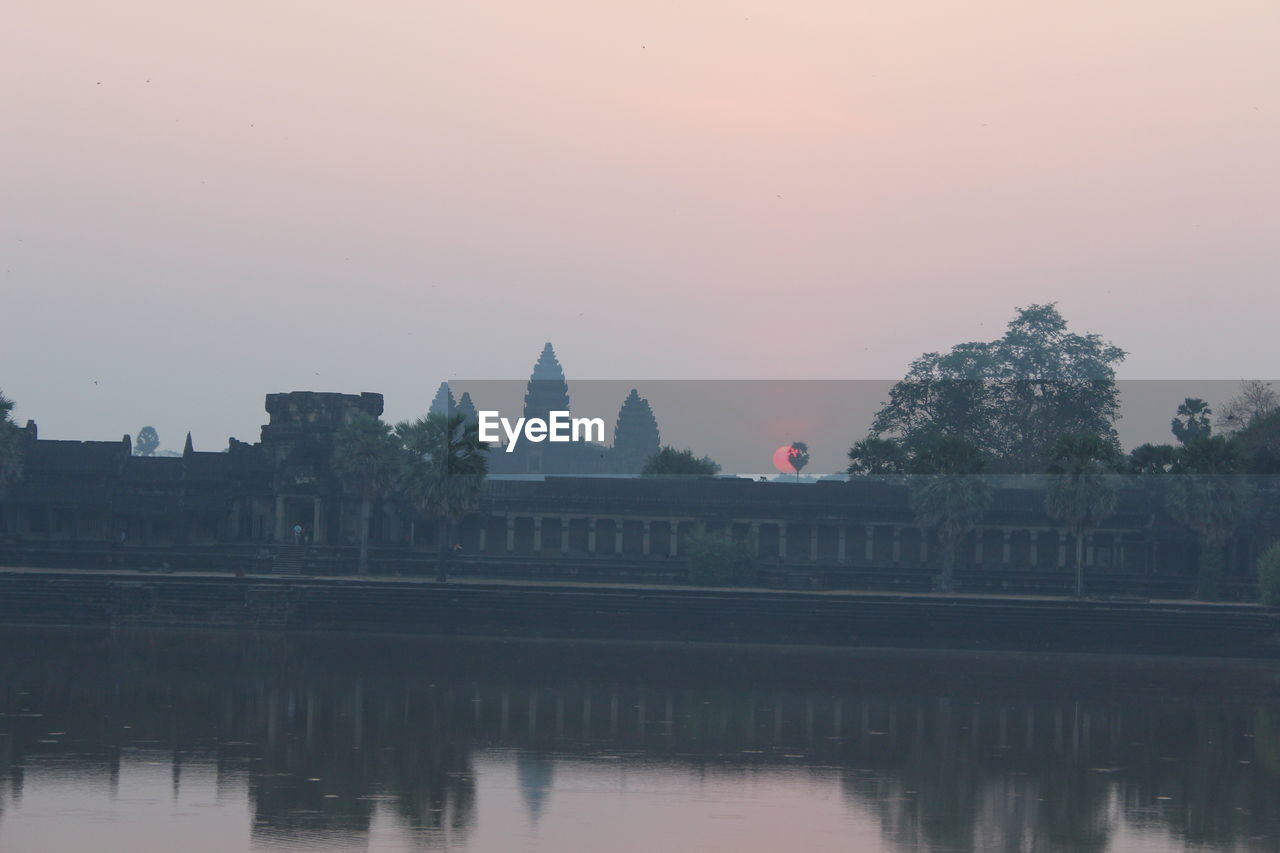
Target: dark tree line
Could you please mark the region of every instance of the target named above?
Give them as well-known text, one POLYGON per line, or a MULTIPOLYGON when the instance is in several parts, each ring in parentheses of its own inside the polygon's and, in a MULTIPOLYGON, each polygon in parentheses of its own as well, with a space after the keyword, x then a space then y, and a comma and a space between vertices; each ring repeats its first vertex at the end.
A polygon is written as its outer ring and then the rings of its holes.
POLYGON ((479 440, 477 422, 464 413, 454 414, 432 413, 423 418, 391 425, 364 413, 355 416, 337 433, 332 466, 345 488, 361 499, 359 571, 367 574, 369 521, 373 506, 378 500, 395 499, 409 507, 414 516, 432 519, 437 526, 437 580, 447 579, 447 561, 460 520, 476 507, 487 470, 487 445, 479 440))
POLYGON ((890 391, 867 436, 849 449, 849 476, 907 476, 913 508, 922 527, 935 532, 941 548, 940 588, 950 589, 957 544, 978 526, 992 499, 988 474, 1046 475, 1045 510, 1075 542, 1076 594, 1084 594, 1085 537, 1115 511, 1120 488, 1140 482, 1120 475, 1178 475, 1145 485, 1167 512, 1196 535, 1201 550, 1201 596, 1217 597, 1230 549, 1242 527, 1251 523, 1265 540, 1279 530, 1272 502, 1264 499, 1273 487, 1257 476, 1280 473, 1280 402, 1265 382, 1245 381, 1238 397, 1224 404, 1215 435, 1212 406, 1200 398, 1186 398, 1177 408, 1170 424, 1175 443, 1143 445, 1124 455, 1114 427, 1120 411, 1114 370, 1126 353, 1097 335, 1072 333, 1054 305, 1035 305, 1019 310, 1002 337, 995 341, 959 344, 946 353, 925 353, 890 391))

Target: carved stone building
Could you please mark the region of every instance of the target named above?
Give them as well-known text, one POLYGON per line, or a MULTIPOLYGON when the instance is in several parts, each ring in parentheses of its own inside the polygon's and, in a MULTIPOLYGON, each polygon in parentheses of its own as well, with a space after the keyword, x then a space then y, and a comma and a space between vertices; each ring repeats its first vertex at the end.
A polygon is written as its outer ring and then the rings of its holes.
MULTIPOLYGON (((79 563, 98 566, 92 555, 166 551, 166 563, 226 568, 242 555, 291 543, 294 525, 303 528, 317 570, 348 571, 359 536, 359 499, 344 493, 330 466, 335 435, 355 414, 382 415, 380 395, 297 392, 266 396, 269 419, 255 445, 231 440, 225 452, 196 452, 190 441, 179 458, 132 456, 130 441, 83 442, 39 440, 34 423, 24 433, 24 476, 0 491, 0 560, 66 561, 72 551, 86 555, 79 563)), ((751 537, 760 565, 847 585, 910 576, 924 583, 936 564, 936 543, 914 520, 907 486, 866 478, 805 484, 783 484, 732 478, 528 477, 488 480, 480 508, 460 525, 461 561, 507 574, 571 575, 587 566, 595 574, 677 576, 691 535, 703 527, 751 537)), ((1067 579, 1074 554, 1065 535, 1043 512, 1043 492, 1027 481, 997 489, 993 504, 959 553, 960 569, 982 573, 1001 588, 1043 588, 1040 579, 1067 579)), ((1117 509, 1086 542, 1086 562, 1095 573, 1133 581, 1126 589, 1153 590, 1159 578, 1189 578, 1195 573, 1198 553, 1191 534, 1166 516, 1151 495, 1138 488, 1123 491, 1117 509)), ((404 505, 389 498, 375 512, 369 528, 378 566, 411 572, 434 555, 433 524, 413 524, 404 505)), ((1253 582, 1248 548, 1240 548, 1232 570, 1234 583, 1253 582)))
POLYGON ((294 524, 304 527, 313 543, 342 542, 353 532, 340 487, 330 468, 334 435, 354 414, 382 415, 383 395, 297 392, 266 395, 269 424, 262 426, 260 443, 250 444, 231 439, 225 452, 196 452, 189 435, 181 457, 134 457, 128 435, 115 442, 40 441, 35 423, 27 424, 23 450, 23 478, 0 493, 0 537, 53 541, 108 542, 130 546, 192 545, 247 541, 289 541, 294 524))

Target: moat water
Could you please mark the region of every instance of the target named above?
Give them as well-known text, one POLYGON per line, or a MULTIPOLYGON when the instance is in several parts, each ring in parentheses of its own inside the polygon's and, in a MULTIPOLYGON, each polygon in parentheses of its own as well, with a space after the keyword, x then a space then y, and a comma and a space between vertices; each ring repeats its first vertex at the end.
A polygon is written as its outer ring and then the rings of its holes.
POLYGON ((396 637, 0 629, 0 848, 4 853, 198 851, 645 851, 1280 851, 1280 664, 1265 662, 591 643, 441 641, 396 637))

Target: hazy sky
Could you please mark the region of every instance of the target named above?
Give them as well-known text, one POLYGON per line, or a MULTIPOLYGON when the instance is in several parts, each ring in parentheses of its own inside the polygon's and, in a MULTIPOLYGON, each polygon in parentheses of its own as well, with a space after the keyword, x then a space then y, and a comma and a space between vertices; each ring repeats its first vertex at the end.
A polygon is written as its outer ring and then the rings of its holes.
POLYGON ((200 449, 221 449, 229 435, 256 441, 264 393, 290 390, 383 391, 391 418, 422 414, 442 377, 526 377, 544 341, 554 341, 570 378, 896 378, 919 352, 997 336, 1017 305, 1056 300, 1076 329, 1099 332, 1133 353, 1121 373, 1128 379, 1276 375, 1280 257, 1280 5, 1273 0, 816 2, 756 3, 749 0, 477 2, 64 2, 7 3, 0 35, 0 387, 48 438, 114 438, 150 422, 173 449, 190 428, 200 449))

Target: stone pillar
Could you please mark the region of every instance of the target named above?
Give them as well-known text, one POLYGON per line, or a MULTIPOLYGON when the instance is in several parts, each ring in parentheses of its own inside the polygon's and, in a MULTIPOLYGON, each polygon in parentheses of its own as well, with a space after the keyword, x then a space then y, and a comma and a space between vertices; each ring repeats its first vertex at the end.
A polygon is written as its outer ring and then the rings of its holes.
POLYGON ((846 525, 841 524, 838 529, 837 552, 837 562, 842 564, 846 563, 847 531, 846 525))
POLYGON ((750 535, 752 539, 754 556, 758 559, 760 556, 760 522, 750 522, 750 535))
POLYGON ((1003 537, 1002 546, 1002 562, 1004 566, 1009 567, 1012 561, 1012 531, 1006 527, 1002 532, 1003 537))
POLYGON ((482 554, 487 552, 487 519, 482 521, 478 535, 478 552, 482 554))
POLYGON ((651 529, 652 521, 648 519, 642 520, 642 554, 645 556, 651 556, 651 529))
POLYGON ((677 519, 670 519, 670 547, 669 552, 670 556, 674 557, 678 555, 678 527, 679 523, 677 519))
POLYGON ((1086 566, 1094 566, 1096 563, 1094 533, 1090 533, 1085 536, 1085 541, 1084 558, 1086 566))
POLYGON ((1060 569, 1066 567, 1066 554, 1067 548, 1066 544, 1067 536, 1065 533, 1059 533, 1058 538, 1058 547, 1057 564, 1060 569))
POLYGON ((1031 567, 1034 568, 1038 565, 1039 557, 1039 547, 1038 549, 1040 531, 1036 530, 1028 530, 1029 540, 1029 562, 1031 567))
POLYGON ((788 554, 787 539, 787 523, 783 521, 778 522, 779 536, 779 559, 785 562, 788 554))
POLYGON ((590 517, 587 521, 587 549, 589 553, 596 554, 596 520, 590 517))
POLYGON ((313 503, 313 521, 311 533, 311 543, 318 545, 324 542, 323 526, 322 501, 320 497, 315 497, 313 503))
POLYGON ((874 557, 874 538, 875 528, 870 525, 865 526, 865 534, 864 557, 866 562, 871 563, 874 557))
POLYGON ((809 558, 810 562, 817 562, 818 558, 818 527, 815 523, 810 525, 809 548, 809 558))
POLYGON ((570 526, 571 518, 563 516, 560 517, 560 548, 562 555, 568 555, 570 548, 570 526))
POLYGON ((514 552, 515 544, 515 518, 509 515, 505 515, 506 539, 506 551, 510 553, 514 552))
POLYGON ((285 497, 282 495, 277 495, 275 509, 275 540, 282 543, 285 539, 285 497))
POLYGON ((624 519, 619 518, 614 520, 615 532, 614 541, 614 548, 615 556, 622 556, 623 552, 624 528, 624 519))
POLYGON ((892 561, 895 566, 901 565, 901 539, 902 527, 895 526, 893 529, 892 550, 892 561))
POLYGON ((533 519, 533 550, 535 554, 540 554, 542 549, 542 516, 535 516, 533 519))

